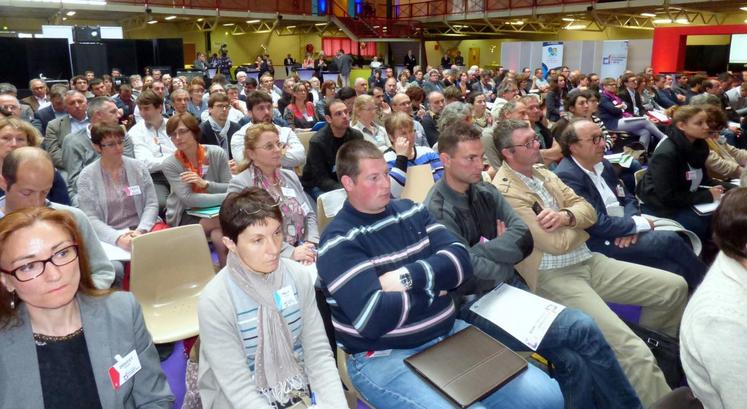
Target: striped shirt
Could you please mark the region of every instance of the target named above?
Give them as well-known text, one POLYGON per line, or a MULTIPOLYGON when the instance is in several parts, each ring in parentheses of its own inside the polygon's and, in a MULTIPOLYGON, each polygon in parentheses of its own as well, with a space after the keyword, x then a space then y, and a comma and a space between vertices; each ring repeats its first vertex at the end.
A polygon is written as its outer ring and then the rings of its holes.
POLYGON ((453 326, 456 310, 449 296, 439 296, 440 291, 447 291, 455 288, 472 275, 472 268, 467 250, 451 232, 434 220, 423 205, 406 200, 392 201, 381 214, 368 214, 357 211, 348 201, 322 235, 317 263, 320 284, 329 304, 338 343, 350 353, 391 349, 407 349, 418 346, 436 337, 445 335, 453 326), (405 292, 388 292, 381 289, 379 276, 393 270, 408 271, 412 278, 412 288, 405 292))
POLYGON ((407 169, 409 166, 430 165, 434 180, 437 181, 442 177, 444 170, 438 154, 430 148, 419 146, 414 146, 415 155, 414 159, 410 160, 403 156, 398 156, 396 152, 391 147, 384 152, 384 158, 388 166, 392 196, 398 198, 401 196, 406 180, 407 169))

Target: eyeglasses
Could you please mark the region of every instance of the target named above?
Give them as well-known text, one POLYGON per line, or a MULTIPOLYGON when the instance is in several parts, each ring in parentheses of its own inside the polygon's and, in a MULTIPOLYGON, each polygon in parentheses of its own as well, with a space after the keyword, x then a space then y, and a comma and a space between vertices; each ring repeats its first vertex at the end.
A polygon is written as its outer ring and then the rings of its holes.
POLYGON ((44 273, 48 262, 50 262, 57 267, 61 267, 70 264, 78 258, 78 244, 73 244, 56 252, 50 257, 44 260, 38 260, 27 263, 11 271, 0 270, 3 273, 14 276, 18 281, 23 282, 31 281, 44 273))
POLYGON ((262 149, 269 151, 271 151, 275 149, 282 150, 285 146, 285 144, 278 141, 279 142, 271 142, 257 148, 262 149))
POLYGON ((103 144, 100 144, 101 149, 102 148, 112 148, 116 146, 122 146, 124 145, 124 141, 123 139, 119 139, 110 143, 103 144))
POLYGON ((578 139, 578 142, 589 141, 596 145, 597 144, 602 140, 603 136, 604 135, 599 134, 598 135, 594 135, 591 139, 578 139))
POLYGON ((240 210, 244 215, 248 216, 252 216, 259 213, 263 211, 268 211, 268 210, 273 208, 279 206, 281 202, 281 198, 279 197, 275 199, 275 202, 270 205, 269 204, 269 209, 264 207, 259 206, 255 209, 254 210, 250 210, 246 208, 241 208, 240 210))
POLYGON ((230 107, 230 105, 224 104, 215 104, 214 103, 213 108, 221 110, 228 110, 230 107))
POLYGON ((526 143, 525 144, 511 145, 508 147, 524 147, 527 149, 531 149, 534 145, 535 143, 539 143, 539 139, 536 137, 535 137, 526 143))

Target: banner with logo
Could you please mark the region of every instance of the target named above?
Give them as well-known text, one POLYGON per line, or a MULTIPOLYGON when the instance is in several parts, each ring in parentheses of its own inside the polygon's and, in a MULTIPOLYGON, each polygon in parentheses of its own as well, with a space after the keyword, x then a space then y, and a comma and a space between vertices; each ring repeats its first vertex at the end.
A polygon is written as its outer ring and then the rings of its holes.
POLYGON ((603 41, 602 52, 602 61, 600 73, 600 78, 605 78, 609 77, 614 78, 618 78, 623 74, 627 67, 627 63, 629 43, 626 39, 622 41, 603 41))
POLYGON ((563 42, 543 42, 542 47, 542 68, 544 77, 547 77, 549 70, 562 67, 563 63, 563 42))

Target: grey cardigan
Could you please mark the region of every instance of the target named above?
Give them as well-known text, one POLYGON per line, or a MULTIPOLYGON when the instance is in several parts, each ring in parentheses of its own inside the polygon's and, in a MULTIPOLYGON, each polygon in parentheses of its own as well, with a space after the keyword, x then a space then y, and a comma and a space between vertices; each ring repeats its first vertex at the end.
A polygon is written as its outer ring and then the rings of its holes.
MULTIPOLYGON (((88 216, 99 239, 115 246, 118 238, 130 229, 117 230, 107 224, 108 216, 108 209, 105 188, 100 159, 97 159, 81 171, 77 181, 79 206, 88 216)), ((137 227, 137 231, 146 232, 150 231, 158 219, 158 201, 152 179, 146 166, 140 161, 123 156, 123 164, 127 186, 139 186, 141 193, 133 197, 140 221, 137 227)))
MULTIPOLYGON (((300 204, 308 207, 309 211, 306 216, 306 231, 305 240, 314 243, 319 243, 319 234, 315 206, 309 199, 305 193, 298 177, 294 171, 282 168, 280 169, 281 187, 292 189, 296 198, 298 199, 300 204)), ((251 167, 250 167, 233 177, 230 181, 227 193, 238 192, 249 187, 254 186, 254 173, 251 167)), ((293 248, 283 250, 283 256, 291 257, 284 253, 288 250, 292 253, 293 248)))
MULTIPOLYGON (((198 304, 199 330, 201 339, 198 382, 203 407, 214 409, 234 408, 271 409, 266 400, 257 390, 253 374, 248 367, 246 354, 236 322, 236 313, 226 281, 230 273, 225 267, 208 283, 200 296, 198 304)), ((312 266, 306 266, 282 257, 276 274, 284 270, 291 273, 298 291, 302 323, 301 342, 303 353, 302 367, 312 389, 317 395, 318 407, 326 409, 345 409, 347 405, 339 377, 316 303, 314 290, 315 272, 312 266)))
POLYGON ((226 153, 221 147, 212 145, 202 145, 207 149, 206 156, 208 163, 208 171, 202 178, 209 182, 207 193, 194 193, 190 184, 183 183, 180 178, 180 174, 186 170, 176 157, 172 155, 165 159, 162 164, 162 170, 170 185, 171 191, 167 199, 166 208, 166 221, 171 226, 179 226, 184 211, 194 208, 203 208, 221 205, 226 196, 226 193, 231 176, 226 153))
MULTIPOLYGON (((150 335, 145 326, 141 308, 131 293, 115 292, 107 296, 91 297, 80 294, 77 295, 86 343, 101 406, 108 409, 131 409, 172 408, 174 398, 160 366, 159 358, 150 335), (133 351, 137 351, 142 369, 117 390, 113 389, 108 373, 109 368, 116 363, 115 356, 119 354, 123 357, 133 351)), ((21 303, 17 310, 20 323, 0 330, 0 409, 44 409, 38 359, 30 321, 25 304, 21 303)))

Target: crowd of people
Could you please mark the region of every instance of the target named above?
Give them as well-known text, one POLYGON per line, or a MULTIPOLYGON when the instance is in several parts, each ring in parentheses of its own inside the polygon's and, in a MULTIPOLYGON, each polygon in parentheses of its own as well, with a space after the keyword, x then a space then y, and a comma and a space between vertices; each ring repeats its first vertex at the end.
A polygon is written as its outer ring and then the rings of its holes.
MULTIPOLYGON (((528 347, 470 307, 497 286, 510 285, 564 305, 535 351, 552 363, 551 376, 534 365, 474 406, 490 408, 649 408, 672 391, 648 345, 609 307, 608 302, 641 306, 639 325, 681 340, 682 365, 693 392, 707 408, 737 408, 747 399, 739 377, 743 359, 723 359, 723 350, 740 351, 747 334, 745 283, 747 279, 747 189, 738 187, 747 163, 747 72, 712 76, 628 71, 614 79, 563 67, 546 72, 462 67, 446 56, 439 66, 420 66, 409 51, 401 73, 378 61, 369 78, 350 78, 349 66, 338 81, 302 80, 292 74, 278 85, 269 69, 256 80, 241 72, 218 72, 213 78, 173 76, 155 69, 143 76, 87 72, 50 87, 40 78, 29 81, 31 96, 19 100, 14 84, 0 83, 0 346, 0 372, 16 374, 0 378, 3 401, 14 407, 102 407, 170 407, 174 402, 136 299, 118 288, 126 285, 125 264, 107 260, 102 242, 129 251, 138 236, 180 225, 200 224, 217 257, 219 271, 203 291, 199 303, 199 378, 189 407, 233 408, 348 407, 330 344, 346 354, 348 375, 358 392, 376 408, 451 407, 451 403, 411 370, 403 360, 472 325, 517 351, 528 347), (408 182, 408 168, 425 165, 435 182, 422 204, 400 198, 408 182), (329 225, 319 229, 316 200, 333 190, 347 197, 329 225), (314 131, 306 149, 297 133, 314 131), (194 212, 212 208, 218 216, 200 217, 194 212), (138 370, 124 364, 133 352, 138 370), (677 224, 687 235, 660 227, 677 224), (317 303, 327 304, 329 316, 321 315, 317 303)), ((335 59, 347 67, 350 56, 340 51, 335 59)), ((315 65, 309 54, 303 65, 315 65)))

